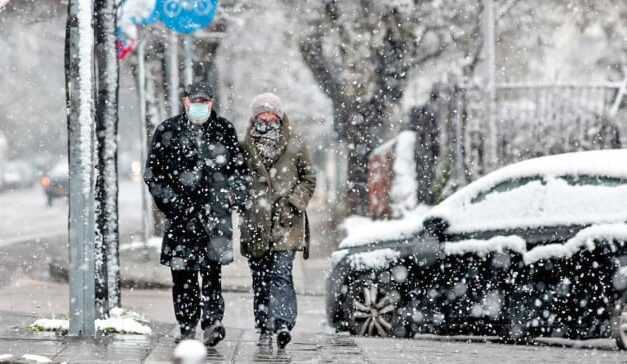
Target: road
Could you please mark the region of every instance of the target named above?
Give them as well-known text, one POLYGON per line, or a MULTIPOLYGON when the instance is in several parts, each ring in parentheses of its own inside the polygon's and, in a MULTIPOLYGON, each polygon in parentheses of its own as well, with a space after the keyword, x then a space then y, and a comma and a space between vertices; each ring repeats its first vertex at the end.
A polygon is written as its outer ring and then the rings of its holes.
MULTIPOLYGON (((44 237, 67 235, 67 199, 56 200, 53 206, 47 207, 44 191, 39 186, 29 189, 0 192, 0 248, 28 240, 35 240, 44 237)), ((141 186, 139 182, 123 181, 120 185, 119 205, 120 210, 121 232, 137 231, 141 210, 141 186)))

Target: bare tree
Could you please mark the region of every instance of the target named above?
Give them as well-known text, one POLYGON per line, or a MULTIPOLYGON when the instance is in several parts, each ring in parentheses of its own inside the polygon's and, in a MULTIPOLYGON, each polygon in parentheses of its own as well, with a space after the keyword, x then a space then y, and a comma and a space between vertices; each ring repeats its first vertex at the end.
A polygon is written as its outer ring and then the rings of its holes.
POLYGON ((470 33, 467 29, 475 24, 480 7, 476 1, 463 1, 457 0, 441 1, 439 7, 433 2, 396 1, 386 2, 364 0, 352 2, 342 2, 334 0, 307 1, 307 6, 316 8, 307 12, 310 29, 301 42, 300 50, 305 62, 312 72, 316 80, 333 103, 334 125, 340 141, 348 144, 348 201, 352 213, 366 213, 367 175, 367 160, 369 152, 384 139, 392 111, 399 105, 407 86, 409 73, 427 62, 443 55, 456 39, 470 33))

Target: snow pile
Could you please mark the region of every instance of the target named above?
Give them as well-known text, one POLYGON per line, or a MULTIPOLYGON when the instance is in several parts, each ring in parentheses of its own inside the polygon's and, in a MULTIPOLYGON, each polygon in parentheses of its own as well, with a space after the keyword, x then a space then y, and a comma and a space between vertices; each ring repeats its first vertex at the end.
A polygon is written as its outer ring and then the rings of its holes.
POLYGON ((446 255, 463 255, 467 253, 473 253, 483 257, 494 252, 502 253, 506 251, 514 251, 522 254, 526 252, 526 241, 518 236, 511 235, 509 236, 496 236, 486 240, 471 239, 444 244, 444 251, 446 255))
POLYGON ((394 174, 390 194, 390 202, 393 216, 397 217, 402 216, 414 210, 417 205, 417 179, 415 154, 416 134, 411 131, 403 131, 396 137, 395 150, 395 157, 393 167, 394 174))
POLYGON ((456 242, 449 242, 444 244, 444 251, 446 255, 462 255, 468 253, 473 253, 483 257, 490 253, 495 252, 503 253, 507 250, 521 254, 526 265, 532 264, 541 260, 555 258, 569 258, 585 248, 592 252, 596 247, 595 241, 627 241, 627 224, 604 224, 589 227, 581 230, 572 238, 562 244, 558 243, 539 246, 527 251, 525 240, 515 235, 505 236, 496 236, 488 240, 481 240, 473 239, 456 242))
MULTIPOLYGON (((140 314, 120 308, 111 309, 109 318, 95 321, 96 328, 97 332, 108 333, 135 334, 148 335, 152 335, 152 330, 146 324, 148 321, 140 314)), ((57 319, 37 319, 29 328, 34 331, 51 331, 64 335, 68 333, 69 329, 69 321, 57 319)))
MULTIPOLYGON (((22 359, 30 361, 37 363, 52 363, 52 360, 44 356, 38 355, 29 354, 26 354, 22 355, 22 359)), ((7 362, 11 363, 16 362, 21 362, 21 360, 16 360, 12 354, 0 354, 0 362, 7 362)))
POLYGON ((27 361, 32 361, 38 363, 53 363, 51 362, 53 361, 46 357, 38 355, 26 354, 22 356, 22 359, 29 360, 27 361))
POLYGON ((44 331, 52 331, 61 334, 67 334, 69 330, 69 320, 53 319, 38 319, 32 324, 28 327, 33 331, 37 332, 44 331))
POLYGON ((144 317, 134 312, 125 310, 120 308, 115 308, 110 311, 110 316, 108 319, 96 320, 96 329, 101 332, 108 333, 136 334, 147 335, 151 335, 152 331, 150 327, 144 325, 147 321, 144 317))
POLYGON ((461 189, 429 212, 428 217, 443 218, 450 223, 449 233, 460 233, 479 230, 561 225, 609 224, 627 221, 627 175, 627 165, 623 161, 627 159, 627 150, 605 150, 564 154, 532 159, 505 167, 487 175, 461 189))
POLYGON ((158 251, 161 249, 162 243, 162 237, 154 237, 149 239, 147 245, 142 241, 134 241, 120 246, 120 251, 133 251, 143 249, 147 246, 150 249, 154 249, 158 251))
POLYGON ((355 270, 374 269, 379 269, 388 267, 392 263, 396 261, 400 256, 400 252, 387 248, 385 249, 375 250, 373 251, 355 254, 348 257, 351 268, 355 270))
POLYGON ((184 340, 177 345, 174 351, 174 359, 183 364, 198 364, 205 363, 207 355, 207 350, 205 346, 200 342, 196 340, 184 340))
POLYGON ((421 205, 409 212, 401 219, 391 220, 373 220, 369 218, 361 216, 352 216, 345 219, 341 226, 347 231, 347 236, 342 241, 339 246, 340 249, 354 247, 367 244, 378 241, 397 240, 408 238, 422 230, 422 224, 423 218, 429 209, 429 206, 421 205))
POLYGON ((569 258, 584 248, 584 247, 591 251, 595 249, 595 240, 600 240, 613 241, 611 240, 627 241, 627 224, 607 224, 593 226, 580 230, 574 237, 570 239, 564 244, 551 244, 537 247, 524 254, 524 260, 526 264, 531 264, 543 259, 554 258, 569 258))

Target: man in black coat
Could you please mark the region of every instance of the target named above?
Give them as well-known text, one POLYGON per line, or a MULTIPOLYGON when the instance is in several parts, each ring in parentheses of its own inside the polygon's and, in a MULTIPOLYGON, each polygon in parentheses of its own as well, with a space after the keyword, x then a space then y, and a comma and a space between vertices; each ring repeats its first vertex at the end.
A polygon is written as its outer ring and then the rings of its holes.
POLYGON ((229 121, 217 115, 213 108, 213 90, 210 84, 202 81, 189 86, 183 99, 185 112, 165 121, 158 126, 153 137, 151 150, 147 161, 144 178, 157 206, 166 216, 167 222, 161 253, 161 264, 171 267, 173 283, 173 296, 175 315, 180 327, 181 336, 177 340, 194 338, 197 324, 200 319, 206 345, 214 346, 225 337, 225 331, 223 325, 224 303, 221 290, 221 265, 233 261, 231 209, 243 210, 247 200, 250 187, 250 174, 244 160, 234 127, 229 121), (199 286, 199 274, 202 282, 199 286))

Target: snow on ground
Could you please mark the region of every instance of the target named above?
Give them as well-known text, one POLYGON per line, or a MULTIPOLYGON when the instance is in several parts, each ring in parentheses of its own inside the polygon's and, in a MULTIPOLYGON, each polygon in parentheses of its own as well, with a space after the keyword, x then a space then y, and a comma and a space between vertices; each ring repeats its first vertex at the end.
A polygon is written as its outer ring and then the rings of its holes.
POLYGON ((13 358, 13 355, 9 354, 0 354, 0 361, 8 361, 8 360, 13 358))
MULTIPOLYGON (((143 316, 134 312, 125 310, 121 308, 113 308, 110 312, 110 316, 108 319, 96 320, 95 323, 97 331, 105 333, 137 334, 148 335, 152 334, 151 328, 146 325, 147 321, 143 316)), ((64 319, 38 319, 29 328, 34 331, 53 331, 62 334, 66 334, 69 330, 69 321, 64 319)))
POLYGON ((378 241, 387 240, 398 240, 408 238, 422 230, 422 222, 423 218, 429 209, 427 205, 421 205, 408 213, 400 219, 392 220, 373 220, 369 218, 361 216, 351 216, 344 220, 342 227, 346 230, 347 234, 338 247, 342 249, 359 246, 378 241))
POLYGON ((400 252, 388 248, 351 255, 348 259, 352 269, 356 270, 373 269, 378 269, 387 267, 394 262, 400 257, 400 252))

